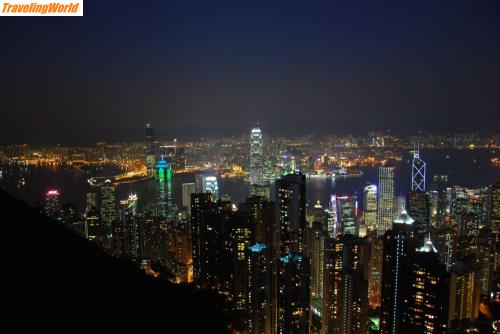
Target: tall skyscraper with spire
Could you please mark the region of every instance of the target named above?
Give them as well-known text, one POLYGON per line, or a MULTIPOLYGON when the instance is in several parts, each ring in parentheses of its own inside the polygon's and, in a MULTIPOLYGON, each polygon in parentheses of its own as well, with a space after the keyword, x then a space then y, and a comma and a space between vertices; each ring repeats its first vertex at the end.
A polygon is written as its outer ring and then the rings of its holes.
POLYGON ((147 124, 146 125, 145 131, 146 149, 146 164, 150 173, 153 173, 155 165, 155 157, 154 136, 154 132, 152 127, 150 123, 149 123, 147 124))
POLYGON ((394 166, 379 166, 379 192, 378 196, 377 217, 377 233, 379 236, 383 235, 386 231, 391 229, 394 215, 394 166))
POLYGON ((428 193, 425 192, 426 184, 425 180, 426 170, 426 163, 420 158, 419 149, 419 143, 413 152, 412 169, 411 191, 408 193, 406 207, 407 211, 415 220, 414 228, 416 236, 419 240, 421 244, 427 234, 430 223, 430 202, 428 193))
POLYGON ((425 179, 426 171, 426 164, 420 157, 419 152, 419 148, 418 146, 413 152, 412 171, 411 190, 415 192, 419 191, 424 193, 426 185, 425 179))
POLYGON ((250 137, 250 196, 262 196, 269 200, 269 190, 266 186, 264 180, 264 173, 263 168, 264 164, 263 153, 263 138, 262 133, 259 127, 255 127, 251 130, 250 137))
POLYGON ((250 181, 251 185, 263 185, 263 175, 262 171, 263 163, 263 148, 262 150, 263 142, 262 131, 258 127, 254 127, 251 131, 250 138, 250 181))

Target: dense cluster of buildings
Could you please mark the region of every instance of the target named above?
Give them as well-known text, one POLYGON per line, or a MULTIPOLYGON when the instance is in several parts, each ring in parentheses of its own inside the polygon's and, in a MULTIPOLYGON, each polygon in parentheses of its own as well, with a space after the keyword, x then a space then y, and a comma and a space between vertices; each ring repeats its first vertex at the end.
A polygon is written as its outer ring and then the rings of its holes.
MULTIPOLYGON (((247 133, 237 136, 221 138, 203 138, 193 141, 177 141, 161 142, 153 137, 153 129, 150 124, 146 129, 146 140, 139 142, 106 143, 100 142, 93 146, 81 147, 59 145, 51 147, 42 147, 26 145, 13 145, 0 147, 0 163, 36 166, 68 165, 83 174, 98 174, 115 182, 132 182, 152 175, 157 161, 161 155, 168 161, 174 173, 197 173, 208 169, 216 171, 221 177, 244 177, 254 186, 253 192, 266 196, 266 182, 272 181, 294 170, 299 170, 308 176, 317 177, 326 177, 336 173, 341 176, 348 174, 357 175, 361 166, 377 166, 387 161, 404 159, 407 151, 418 140, 421 148, 430 149, 500 149, 500 138, 496 136, 481 136, 475 133, 446 135, 427 133, 421 133, 417 136, 396 133, 391 131, 371 132, 363 136, 346 135, 340 136, 307 136, 290 138, 266 136, 266 140, 262 141, 262 132, 256 127, 250 136, 250 145, 247 133), (249 174, 250 169, 258 172, 252 174, 252 181, 249 174)), ((491 164, 498 164, 498 159, 493 157, 491 164)), ((0 166, 0 177, 2 170, 4 166, 0 166)), ((8 167, 2 171, 8 173, 8 167)))
MULTIPOLYGON (((500 302, 499 280, 500 268, 500 183, 473 190, 449 185, 445 175, 436 175, 427 180, 426 165, 417 148, 414 152, 411 186, 404 199, 395 197, 394 175, 398 171, 389 163, 379 166, 378 184, 365 186, 362 199, 353 194, 333 194, 324 209, 320 202, 310 207, 306 201, 306 178, 299 164, 292 160, 274 181, 267 175, 262 132, 258 127, 251 130, 249 141, 249 180, 248 199, 241 204, 219 195, 217 177, 199 174, 195 182, 182 184, 182 205, 179 209, 172 200, 173 165, 185 162, 174 148, 155 149, 152 126, 146 128, 146 163, 154 178, 155 201, 138 210, 136 194, 118 202, 114 185, 108 180, 88 193, 83 223, 78 224, 74 210, 60 206, 57 190, 46 193, 46 214, 72 227, 113 255, 129 258, 154 276, 158 274, 157 264, 171 274, 171 281, 190 283, 215 290, 226 297, 231 307, 244 315, 239 331, 243 333, 360 333, 379 332, 384 334, 411 333, 465 333, 494 330, 489 308, 500 302)), ((375 145, 385 145, 383 138, 373 136, 375 145)))

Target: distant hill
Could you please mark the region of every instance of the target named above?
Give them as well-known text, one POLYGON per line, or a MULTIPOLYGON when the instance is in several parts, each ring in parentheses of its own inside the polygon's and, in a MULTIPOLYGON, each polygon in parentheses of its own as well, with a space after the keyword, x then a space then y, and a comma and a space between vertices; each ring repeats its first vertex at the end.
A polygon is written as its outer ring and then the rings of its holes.
POLYGON ((8 328, 7 332, 28 332, 105 333, 133 332, 140 333, 193 333, 197 332, 212 333, 227 333, 227 321, 224 317, 222 300, 212 292, 195 290, 189 287, 176 285, 150 277, 130 264, 109 256, 93 244, 39 213, 25 203, 15 199, 0 190, 0 208, 3 278, 2 304, 4 305, 2 327, 8 328))

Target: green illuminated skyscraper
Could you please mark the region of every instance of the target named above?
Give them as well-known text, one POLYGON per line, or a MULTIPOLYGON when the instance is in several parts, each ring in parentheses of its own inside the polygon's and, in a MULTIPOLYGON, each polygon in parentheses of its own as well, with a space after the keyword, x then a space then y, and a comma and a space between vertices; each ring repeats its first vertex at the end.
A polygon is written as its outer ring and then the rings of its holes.
POLYGON ((156 200, 156 215, 161 218, 167 219, 168 221, 172 221, 174 217, 173 211, 172 200, 172 174, 170 165, 167 161, 162 158, 155 166, 155 178, 156 200))

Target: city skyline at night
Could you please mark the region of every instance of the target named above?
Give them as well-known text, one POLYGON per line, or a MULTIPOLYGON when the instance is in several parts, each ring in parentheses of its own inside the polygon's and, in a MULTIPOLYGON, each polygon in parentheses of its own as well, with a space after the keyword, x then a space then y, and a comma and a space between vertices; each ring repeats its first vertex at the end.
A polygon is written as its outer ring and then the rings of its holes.
POLYGON ((34 202, 36 208, 70 230, 96 244, 110 256, 128 261, 148 275, 165 283, 188 284, 200 290, 210 288, 224 297, 227 308, 239 314, 226 321, 243 333, 270 333, 283 331, 293 333, 400 333, 405 330, 434 333, 459 333, 469 330, 490 328, 493 323, 488 313, 496 310, 498 292, 497 201, 499 171, 497 161, 498 137, 471 133, 448 135, 421 133, 417 135, 397 135, 390 132, 371 132, 365 135, 291 137, 274 136, 254 126, 241 136, 187 141, 157 139, 153 123, 145 123, 145 137, 136 142, 108 143, 100 142, 92 146, 49 146, 11 145, 1 147, 2 188, 27 199, 38 182, 47 189, 42 207, 34 202), (484 171, 473 177, 470 166, 484 171), (76 203, 84 200, 84 211, 76 203), (468 183, 479 175, 480 182, 468 183), (67 203, 68 198, 78 199, 75 203, 67 203), (42 173, 53 174, 48 178, 41 177, 42 173))
POLYGON ((66 0, 43 7, 48 0, 35 0, 27 6, 13 0, 0 6, 1 73, 0 78, 0 208, 5 248, 5 326, 8 331, 66 333, 384 334, 500 334, 500 70, 500 2, 495 0, 455 0, 406 2, 269 0, 239 1, 213 0, 121 1, 66 0), (40 13, 50 7, 61 12, 40 13), (40 17, 4 17, 11 14, 40 17))

